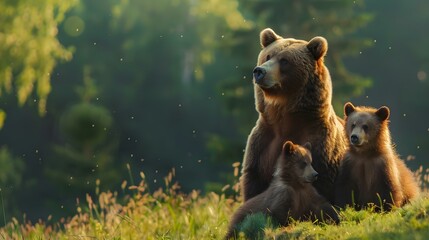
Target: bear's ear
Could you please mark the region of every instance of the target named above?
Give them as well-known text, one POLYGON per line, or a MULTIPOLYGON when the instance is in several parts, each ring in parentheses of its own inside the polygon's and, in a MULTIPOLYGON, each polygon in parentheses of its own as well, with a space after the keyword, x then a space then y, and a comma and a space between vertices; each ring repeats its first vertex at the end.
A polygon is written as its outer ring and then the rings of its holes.
POLYGON ((307 47, 311 54, 312 54, 316 61, 324 57, 328 49, 328 44, 326 39, 322 37, 313 37, 315 38, 311 39, 307 45, 307 47))
POLYGON ((306 142, 303 146, 310 151, 311 151, 312 147, 311 143, 310 142, 306 142))
POLYGON ((380 121, 384 121, 388 119, 390 115, 390 109, 388 107, 384 106, 383 106, 379 108, 375 113, 377 117, 378 117, 380 121))
POLYGON ((263 49, 264 48, 266 47, 277 40, 283 38, 279 36, 270 28, 265 28, 267 29, 262 30, 260 34, 260 43, 263 49))
POLYGON ((295 148, 294 144, 290 141, 286 141, 283 146, 283 154, 290 155, 294 153, 295 149, 295 148))
POLYGON ((355 107, 354 106, 351 102, 347 102, 344 107, 344 112, 345 116, 348 116, 355 111, 355 107))

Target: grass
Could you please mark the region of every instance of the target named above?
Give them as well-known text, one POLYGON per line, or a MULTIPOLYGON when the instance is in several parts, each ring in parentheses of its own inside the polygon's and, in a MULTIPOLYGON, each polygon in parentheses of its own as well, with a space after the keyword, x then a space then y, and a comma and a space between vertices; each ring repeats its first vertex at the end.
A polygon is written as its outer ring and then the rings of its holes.
MULTIPOLYGON (((73 217, 52 223, 48 223, 41 221, 34 223, 26 222, 20 223, 17 219, 13 219, 0 230, 0 239, 222 239, 226 231, 230 217, 239 205, 239 200, 227 197, 223 194, 209 193, 203 196, 197 190, 187 194, 180 194, 178 184, 171 184, 174 173, 174 169, 165 179, 166 188, 152 193, 148 192, 144 174, 140 173, 142 180, 138 185, 127 186, 125 181, 122 187, 133 192, 120 204, 117 193, 109 192, 104 192, 91 196, 87 195, 85 203, 78 203, 76 213, 73 217)), ((310 222, 296 222, 287 227, 279 228, 265 228, 265 239, 427 239, 429 235, 429 198, 425 195, 401 209, 396 209, 389 213, 380 214, 369 211, 356 211, 349 209, 340 212, 342 220, 339 225, 314 224, 310 222)), ((237 192, 237 185, 232 188, 237 192)))

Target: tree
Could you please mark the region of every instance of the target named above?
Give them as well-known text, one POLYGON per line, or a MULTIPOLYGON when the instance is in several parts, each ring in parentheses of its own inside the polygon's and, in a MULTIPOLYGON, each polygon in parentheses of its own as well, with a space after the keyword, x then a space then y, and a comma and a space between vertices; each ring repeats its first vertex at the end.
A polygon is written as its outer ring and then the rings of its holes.
MULTIPOLYGON (((66 48, 58 41, 57 36, 58 31, 57 26, 63 19, 65 13, 77 2, 74 0, 70 1, 50 0, 27 1, 23 0, 8 0, 0 2, 0 42, 0 89, 0 95, 14 91, 21 106, 33 95, 33 102, 37 102, 39 113, 44 116, 46 109, 46 103, 48 95, 51 89, 50 82, 50 75, 58 60, 69 60, 71 57, 71 50, 66 48)), ((0 129, 6 116, 4 111, 0 109, 0 129)))
MULTIPOLYGON (((216 104, 209 102, 209 96, 216 95, 215 86, 217 82, 210 81, 215 73, 206 68, 215 62, 219 49, 232 44, 229 40, 234 31, 248 29, 252 26, 250 21, 245 21, 239 10, 237 1, 224 0, 210 1, 194 1, 190 0, 176 1, 167 0, 153 1, 96 1, 84 1, 68 16, 65 22, 70 18, 80 19, 85 29, 77 37, 67 34, 59 35, 64 43, 76 47, 73 61, 67 66, 62 66, 58 69, 64 81, 58 82, 59 90, 51 97, 62 100, 53 102, 58 112, 75 101, 73 96, 65 100, 64 94, 83 74, 83 69, 90 69, 91 75, 99 89, 97 96, 102 104, 112 112, 116 128, 120 129, 118 149, 115 161, 120 167, 130 162, 133 170, 140 171, 143 167, 148 178, 165 175, 173 167, 183 169, 185 178, 179 181, 189 189, 202 186, 201 182, 195 182, 189 177, 192 173, 194 165, 201 159, 205 162, 205 132, 224 127, 220 124, 226 119, 219 117, 220 111, 216 104)), ((210 172, 209 167, 205 166, 198 173, 205 177, 205 172, 210 172)), ((217 175, 211 171, 209 175, 217 175)))
POLYGON ((19 211, 17 207, 14 203, 18 200, 20 194, 18 189, 21 189, 23 180, 23 174, 25 166, 23 160, 15 156, 9 151, 7 147, 1 145, 0 150, 0 199, 2 208, 0 208, 0 216, 3 216, 15 214, 19 211))

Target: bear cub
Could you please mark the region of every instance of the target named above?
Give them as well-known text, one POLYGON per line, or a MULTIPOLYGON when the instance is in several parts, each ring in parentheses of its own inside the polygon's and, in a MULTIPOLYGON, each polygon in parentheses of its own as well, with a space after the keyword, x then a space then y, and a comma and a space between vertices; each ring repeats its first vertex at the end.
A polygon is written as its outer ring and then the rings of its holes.
POLYGON ((345 117, 345 125, 346 135, 348 139, 349 148, 340 167, 340 172, 337 179, 336 204, 340 207, 353 204, 356 209, 360 209, 369 205, 375 206, 375 210, 380 211, 380 210, 389 211, 393 206, 400 207, 418 195, 420 191, 412 173, 398 156, 393 147, 388 126, 388 120, 390 113, 389 108, 384 106, 378 109, 367 107, 356 107, 351 103, 346 103, 344 107, 345 117))
POLYGON ((255 213, 261 212, 272 217, 275 221, 284 226, 288 225, 289 217, 298 220, 315 220, 337 222, 339 221, 338 216, 332 205, 328 203, 326 199, 320 195, 318 193, 311 183, 317 179, 318 173, 312 168, 311 144, 307 143, 303 146, 293 144, 290 140, 283 145, 281 154, 278 159, 275 172, 271 183, 267 190, 245 202, 235 213, 232 217, 226 237, 226 239, 237 237, 237 230, 238 224, 244 220, 246 216, 255 213))

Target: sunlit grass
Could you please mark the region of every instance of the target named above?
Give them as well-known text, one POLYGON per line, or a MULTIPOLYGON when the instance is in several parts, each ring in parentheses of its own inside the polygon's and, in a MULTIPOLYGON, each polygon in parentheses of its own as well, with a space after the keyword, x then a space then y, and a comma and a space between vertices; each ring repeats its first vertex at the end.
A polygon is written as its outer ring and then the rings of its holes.
MULTIPOLYGON (((225 235, 229 220, 240 201, 231 197, 227 197, 223 194, 209 193, 201 196, 197 190, 187 194, 180 193, 178 183, 173 183, 174 169, 165 179, 165 188, 149 194, 144 174, 140 174, 141 182, 137 185, 128 186, 126 181, 122 184, 123 191, 132 191, 125 199, 119 198, 117 193, 109 192, 102 192, 93 196, 87 195, 85 201, 77 203, 76 214, 67 220, 63 219, 58 222, 48 224, 42 221, 35 223, 20 222, 16 219, 12 219, 6 226, 0 229, 0 239, 221 239, 225 235)), ((401 209, 396 209, 389 213, 381 214, 370 211, 356 211, 349 209, 340 212, 342 220, 339 225, 314 224, 310 222, 296 222, 287 227, 274 229, 270 228, 264 230, 266 239, 411 239, 426 239, 429 234, 429 199, 426 194, 415 201, 401 209)), ((232 188, 237 191, 237 185, 232 188)))
POLYGON ((164 179, 166 188, 157 190, 153 193, 148 192, 144 174, 140 173, 142 181, 137 185, 127 186, 127 182, 122 183, 122 188, 127 189, 132 192, 126 199, 124 204, 118 203, 118 194, 111 192, 102 192, 93 196, 87 195, 84 203, 78 203, 76 214, 72 217, 54 224, 47 224, 42 222, 34 223, 21 223, 15 218, 4 227, 0 229, 0 239, 136 239, 217 239, 222 238, 233 210, 238 206, 238 202, 221 194, 209 193, 202 197, 196 189, 188 194, 180 194, 178 183, 172 184, 174 170, 164 179))

